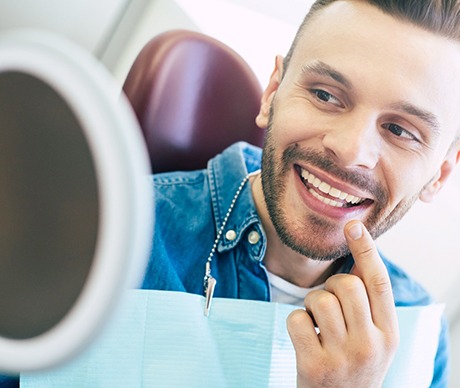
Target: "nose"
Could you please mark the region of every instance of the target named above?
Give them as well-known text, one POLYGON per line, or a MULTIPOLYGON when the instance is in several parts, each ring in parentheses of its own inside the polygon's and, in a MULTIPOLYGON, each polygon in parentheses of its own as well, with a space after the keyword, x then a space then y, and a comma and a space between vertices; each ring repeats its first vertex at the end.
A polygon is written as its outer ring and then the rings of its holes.
POLYGON ((354 114, 346 118, 342 116, 337 118, 333 124, 325 132, 322 139, 323 145, 328 153, 335 159, 335 162, 345 168, 358 168, 373 169, 377 164, 380 156, 381 148, 381 142, 376 119, 369 115, 360 115, 354 114))

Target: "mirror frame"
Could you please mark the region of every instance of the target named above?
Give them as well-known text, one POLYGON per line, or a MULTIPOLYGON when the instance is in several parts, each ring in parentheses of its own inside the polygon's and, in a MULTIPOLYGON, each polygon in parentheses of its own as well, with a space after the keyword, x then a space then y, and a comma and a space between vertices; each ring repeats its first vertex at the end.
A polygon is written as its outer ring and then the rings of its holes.
POLYGON ((49 85, 62 97, 78 119, 92 155, 96 173, 99 197, 99 215, 98 236, 90 273, 78 298, 65 317, 56 325, 37 337, 18 340, 0 337, 0 371, 12 373, 45 369, 55 366, 73 357, 87 346, 101 330, 108 319, 122 301, 123 291, 139 285, 145 270, 150 252, 153 229, 153 194, 148 153, 136 118, 127 100, 110 74, 92 55, 67 39, 50 32, 35 30, 19 30, 0 34, 0 72, 22 72, 39 79, 49 85))

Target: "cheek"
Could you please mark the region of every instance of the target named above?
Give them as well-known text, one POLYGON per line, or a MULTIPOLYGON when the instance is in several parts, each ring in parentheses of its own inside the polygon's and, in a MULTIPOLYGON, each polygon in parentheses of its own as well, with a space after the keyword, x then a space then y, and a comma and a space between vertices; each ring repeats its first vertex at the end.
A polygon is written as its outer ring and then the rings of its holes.
POLYGON ((431 177, 427 176, 426 171, 422 168, 420 163, 407 163, 407 161, 399 163, 397 166, 390 166, 386 168, 387 174, 385 174, 386 178, 386 183, 389 194, 389 201, 393 203, 394 207, 398 203, 414 196, 418 196, 423 187, 424 187, 431 177))
POLYGON ((320 120, 309 112, 303 105, 299 104, 295 105, 291 105, 273 116, 273 138, 281 144, 289 145, 295 143, 302 142, 314 138, 320 139, 322 134, 327 126, 324 120, 320 120))

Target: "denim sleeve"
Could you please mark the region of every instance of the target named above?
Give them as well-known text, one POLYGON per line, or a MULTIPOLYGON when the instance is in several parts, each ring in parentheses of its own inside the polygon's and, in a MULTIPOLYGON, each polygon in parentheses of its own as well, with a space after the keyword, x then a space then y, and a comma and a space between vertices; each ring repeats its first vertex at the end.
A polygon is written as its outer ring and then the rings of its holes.
POLYGON ((18 388, 19 386, 19 377, 15 376, 10 376, 0 375, 0 388, 18 388))
POLYGON ((450 369, 449 358, 450 360, 449 353, 450 352, 449 345, 449 329, 447 320, 444 316, 442 324, 442 327, 439 340, 438 348, 435 360, 434 373, 432 382, 430 388, 444 388, 448 387, 450 369))

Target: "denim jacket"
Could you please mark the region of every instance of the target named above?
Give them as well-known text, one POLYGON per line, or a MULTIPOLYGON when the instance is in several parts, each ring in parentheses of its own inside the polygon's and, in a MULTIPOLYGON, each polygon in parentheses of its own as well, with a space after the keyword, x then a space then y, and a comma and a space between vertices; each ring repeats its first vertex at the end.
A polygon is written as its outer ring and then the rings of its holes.
MULTIPOLYGON (((189 172, 178 172, 158 174, 153 177, 155 191, 156 213, 153 249, 142 288, 181 291, 203 295, 204 287, 205 264, 237 190, 246 175, 261 168, 261 149, 242 142, 233 145, 209 161, 207 169, 189 172)), ((221 297, 271 301, 270 287, 266 270, 263 263, 267 241, 253 201, 250 184, 246 183, 238 197, 212 257, 212 275, 217 281, 214 296, 221 297)), ((396 306, 424 305, 432 303, 432 299, 424 289, 399 268, 383 257, 391 279, 396 306)), ((448 331, 445 321, 440 337, 432 387, 447 387, 448 371, 448 331)), ((340 272, 349 272, 353 264, 353 258, 349 255, 342 266, 340 272)))

